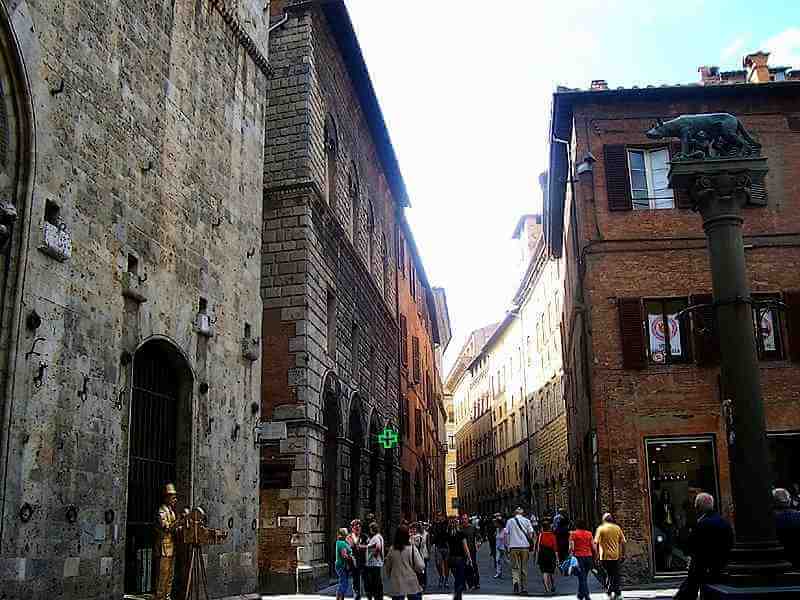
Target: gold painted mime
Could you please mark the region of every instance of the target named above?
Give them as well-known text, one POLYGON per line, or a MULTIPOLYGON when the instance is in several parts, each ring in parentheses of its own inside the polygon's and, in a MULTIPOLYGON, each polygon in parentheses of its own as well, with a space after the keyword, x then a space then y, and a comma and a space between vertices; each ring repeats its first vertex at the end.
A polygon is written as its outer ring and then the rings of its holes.
POLYGON ((176 533, 180 526, 175 511, 177 504, 177 491, 174 483, 169 483, 164 487, 163 502, 159 508, 155 525, 155 537, 154 552, 158 566, 155 588, 155 600, 170 600, 174 577, 176 545, 176 533))

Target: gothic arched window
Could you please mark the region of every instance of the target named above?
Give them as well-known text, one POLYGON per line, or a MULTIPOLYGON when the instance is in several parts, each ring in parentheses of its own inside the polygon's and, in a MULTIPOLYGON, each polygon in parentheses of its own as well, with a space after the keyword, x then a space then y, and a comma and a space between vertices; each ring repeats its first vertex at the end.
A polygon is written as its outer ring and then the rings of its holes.
POLYGON ((338 167, 337 163, 338 147, 338 136, 335 122, 330 115, 326 119, 324 133, 325 165, 325 171, 326 201, 331 208, 335 210, 336 202, 337 189, 338 167))

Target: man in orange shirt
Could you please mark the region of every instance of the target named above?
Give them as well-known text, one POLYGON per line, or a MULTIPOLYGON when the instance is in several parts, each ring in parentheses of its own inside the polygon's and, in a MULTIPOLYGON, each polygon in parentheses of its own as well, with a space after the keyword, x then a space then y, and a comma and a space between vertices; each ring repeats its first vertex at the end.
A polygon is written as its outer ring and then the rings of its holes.
POLYGON ((609 599, 622 597, 619 568, 625 557, 625 548, 626 540, 622 529, 614 523, 614 519, 610 513, 605 513, 602 520, 602 524, 597 528, 594 539, 600 561, 607 574, 606 587, 606 594, 609 599))

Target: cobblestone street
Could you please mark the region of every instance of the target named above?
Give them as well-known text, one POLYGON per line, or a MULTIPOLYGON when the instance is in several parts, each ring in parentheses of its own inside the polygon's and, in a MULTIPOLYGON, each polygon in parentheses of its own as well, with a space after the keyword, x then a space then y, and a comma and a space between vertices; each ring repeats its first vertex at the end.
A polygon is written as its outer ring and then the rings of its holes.
MULTIPOLYGON (((504 566, 502 578, 494 579, 494 568, 487 543, 478 549, 478 561, 480 573, 480 588, 464 594, 475 600, 481 600, 485 598, 514 597, 511 576, 510 565, 504 566)), ((529 596, 566 599, 576 597, 577 589, 577 577, 556 576, 556 595, 544 594, 541 575, 532 558, 529 562, 529 596)), ((666 581, 662 586, 654 585, 652 589, 634 590, 624 590, 623 598, 641 600, 672 598, 677 590, 677 585, 673 579, 666 581)), ((430 585, 424 596, 432 600, 444 600, 452 597, 452 576, 447 590, 439 590, 437 585, 438 577, 434 566, 430 564, 428 576, 430 585)), ((592 576, 589 581, 592 598, 601 599, 605 597, 597 580, 592 576)), ((321 592, 320 596, 292 596, 292 598, 315 598, 335 596, 336 590, 334 585, 321 592)))

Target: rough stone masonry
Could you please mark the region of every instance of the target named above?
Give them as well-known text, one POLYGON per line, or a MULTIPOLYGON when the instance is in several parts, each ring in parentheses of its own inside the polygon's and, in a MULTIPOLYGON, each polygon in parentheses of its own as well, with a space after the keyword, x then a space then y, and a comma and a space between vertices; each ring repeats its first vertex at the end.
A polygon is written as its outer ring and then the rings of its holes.
POLYGON ((261 304, 260 293, 264 126, 267 85, 266 60, 269 19, 261 0, 173 2, 69 0, 9 0, 0 5, 0 172, 3 200, 14 204, 16 220, 4 209, 3 225, 10 233, 0 272, 0 410, 1 471, 0 598, 108 598, 146 591, 151 582, 146 528, 165 478, 176 478, 183 504, 202 505, 212 526, 229 531, 226 543, 207 547, 211 596, 253 592, 256 586, 256 544, 258 521, 258 458, 251 435, 259 413, 261 304))

